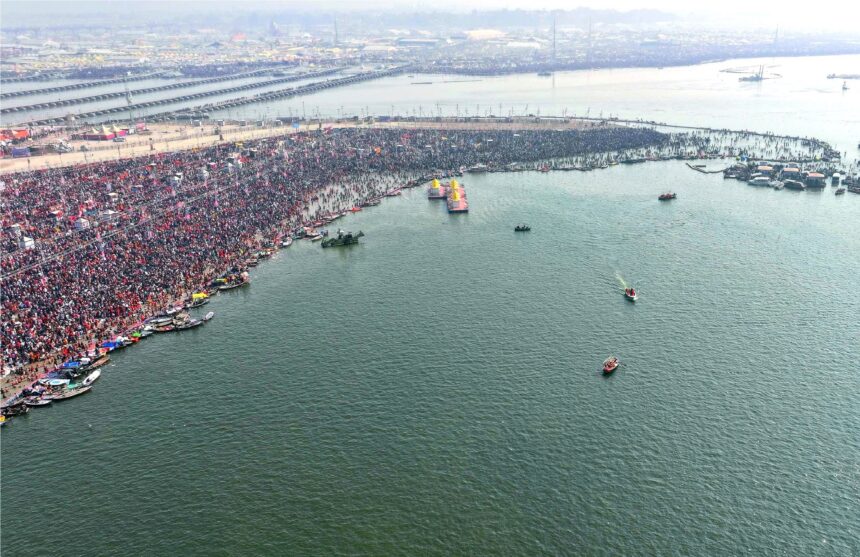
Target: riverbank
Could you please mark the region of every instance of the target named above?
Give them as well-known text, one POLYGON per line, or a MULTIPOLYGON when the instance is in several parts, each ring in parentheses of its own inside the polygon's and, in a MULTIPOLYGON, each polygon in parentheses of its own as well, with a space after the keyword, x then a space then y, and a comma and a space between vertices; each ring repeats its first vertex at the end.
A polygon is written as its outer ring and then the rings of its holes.
POLYGON ((3 257, 3 305, 11 319, 4 323, 4 360, 8 368, 40 362, 62 350, 76 356, 96 339, 103 342, 127 322, 146 317, 145 312, 202 286, 210 278, 205 269, 223 270, 240 264, 248 252, 300 225, 315 221, 323 211, 341 211, 359 200, 381 195, 380 184, 390 189, 392 176, 403 184, 427 172, 442 173, 483 161, 505 165, 516 160, 556 158, 567 153, 589 153, 657 146, 667 137, 653 131, 611 127, 587 129, 581 132, 526 130, 411 130, 391 127, 322 129, 315 131, 181 152, 12 175, 8 185, 14 195, 5 217, 34 242, 33 249, 21 248, 3 257), (59 214, 63 216, 51 226, 40 215, 59 214), (62 307, 56 304, 56 290, 68 297, 62 307))
MULTIPOLYGON (((322 130, 341 129, 406 129, 494 131, 505 130, 585 130, 626 125, 649 128, 745 136, 772 142, 780 140, 794 142, 808 141, 824 155, 834 155, 827 143, 814 138, 783 135, 746 130, 736 130, 691 126, 638 119, 582 117, 511 117, 507 118, 491 117, 428 117, 403 119, 343 119, 297 122, 291 125, 275 125, 270 121, 263 126, 250 126, 227 121, 221 127, 208 120, 200 126, 154 123, 147 125, 147 133, 129 136, 121 143, 76 140, 67 142, 74 150, 69 153, 50 153, 36 157, 0 159, 0 175, 18 172, 69 167, 74 165, 123 160, 150 155, 223 146, 250 141, 322 130)), ((61 140, 63 134, 59 133, 44 142, 61 140)))
MULTIPOLYGON (((713 130, 707 134, 664 134, 640 127, 622 127, 618 123, 543 119, 469 121, 427 121, 317 124, 316 128, 248 139, 144 157, 12 175, 16 196, 7 220, 22 218, 25 230, 34 237, 36 250, 20 249, 3 258, 4 308, 15 317, 4 329, 6 362, 18 362, 32 379, 55 364, 60 349, 65 359, 113 337, 202 287, 229 268, 241 269, 249 254, 276 245, 279 236, 374 199, 397 187, 415 186, 432 177, 460 173, 476 164, 492 172, 517 172, 527 170, 595 170, 626 162, 677 159, 710 159, 756 148, 756 155, 812 159, 828 148, 822 141, 713 130), (79 317, 70 320, 65 308, 54 307, 52 292, 59 290, 68 294, 79 317), (35 216, 58 212, 64 216, 49 229, 35 216), (48 323, 61 334, 46 338, 38 332, 48 323), (96 224, 80 228, 76 223, 85 216, 96 224), (109 195, 92 200, 105 183, 109 195), (27 311, 21 313, 18 303, 27 302, 27 311), (72 277, 60 269, 75 269, 72 277)), ((271 134, 270 129, 237 132, 271 134)))

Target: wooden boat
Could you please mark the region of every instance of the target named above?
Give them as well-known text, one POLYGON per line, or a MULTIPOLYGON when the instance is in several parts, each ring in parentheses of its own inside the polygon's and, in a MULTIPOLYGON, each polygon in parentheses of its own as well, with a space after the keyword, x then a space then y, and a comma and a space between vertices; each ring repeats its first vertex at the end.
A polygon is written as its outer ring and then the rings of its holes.
POLYGON ((520 232, 531 231, 530 226, 523 224, 515 226, 515 232, 520 232))
POLYGON ((285 238, 281 240, 280 245, 281 248, 286 248, 291 246, 293 242, 293 241, 292 237, 288 236, 285 237, 285 238))
POLYGON ((175 326, 174 331, 181 331, 190 329, 198 327, 204 323, 202 320, 196 319, 192 319, 181 324, 175 326))
POLYGON ((23 400, 19 400, 14 403, 0 408, 0 414, 7 417, 11 417, 20 416, 25 414, 29 412, 30 407, 25 404, 23 400))
POLYGON ((610 356, 603 362, 603 366, 602 370, 605 375, 611 374, 619 367, 620 363, 617 357, 610 356))
POLYGON ((173 315, 169 316, 159 316, 148 319, 144 322, 148 325, 154 328, 170 324, 173 320, 173 315))
POLYGON ((46 406, 52 403, 54 400, 47 398, 43 398, 40 396, 32 396, 24 399, 24 404, 29 407, 33 407, 46 406))
POLYGON ((233 283, 227 283, 219 286, 219 290, 229 290, 237 288, 249 284, 250 280, 246 279, 239 282, 233 283))
POLYGON ((841 195, 845 194, 846 190, 847 189, 843 187, 839 187, 835 192, 835 195, 841 195))
POLYGON ((677 194, 676 193, 668 192, 670 193, 665 193, 660 195, 657 200, 663 201, 672 200, 677 198, 677 194))
POLYGON ((68 389, 59 393, 53 395, 49 395, 52 401, 65 400, 83 394, 91 390, 93 386, 85 386, 68 389))
POLYGON ((101 374, 101 370, 96 370, 86 377, 83 382, 82 381, 83 386, 90 386, 99 378, 101 374))
POLYGON ((197 299, 187 306, 189 308, 187 309, 192 309, 200 307, 209 303, 211 299, 207 296, 208 297, 197 299))

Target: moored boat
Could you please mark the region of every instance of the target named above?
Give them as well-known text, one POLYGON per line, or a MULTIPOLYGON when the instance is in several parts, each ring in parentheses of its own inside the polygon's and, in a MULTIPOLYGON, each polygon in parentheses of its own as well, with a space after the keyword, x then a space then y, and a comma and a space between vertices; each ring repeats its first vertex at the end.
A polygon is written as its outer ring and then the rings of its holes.
POLYGON ((52 403, 52 399, 47 399, 40 396, 31 396, 29 397, 25 397, 23 401, 26 406, 31 407, 37 407, 50 405, 52 403))
POLYGON ((90 386, 84 386, 72 388, 68 389, 52 395, 47 395, 52 401, 64 400, 78 396, 87 392, 91 390, 93 386, 89 385, 90 386))
POLYGON ((238 275, 230 275, 221 279, 221 282, 218 287, 219 290, 229 290, 247 285, 250 281, 247 272, 244 272, 238 275))
POLYGON ((99 378, 101 374, 101 370, 96 370, 86 377, 83 382, 82 381, 83 386, 87 386, 91 385, 99 378))
POLYGON ((446 199, 447 195, 447 191, 446 186, 442 185, 439 180, 434 178, 431 183, 431 185, 428 189, 427 193, 428 199, 446 199))
POLYGON ((0 414, 8 418, 9 417, 21 416, 29 412, 30 407, 25 404, 24 400, 19 399, 14 402, 0 408, 0 414))
POLYGON ((191 303, 187 306, 189 310, 200 307, 209 303, 210 299, 209 295, 203 292, 197 292, 192 294, 192 299, 191 303))

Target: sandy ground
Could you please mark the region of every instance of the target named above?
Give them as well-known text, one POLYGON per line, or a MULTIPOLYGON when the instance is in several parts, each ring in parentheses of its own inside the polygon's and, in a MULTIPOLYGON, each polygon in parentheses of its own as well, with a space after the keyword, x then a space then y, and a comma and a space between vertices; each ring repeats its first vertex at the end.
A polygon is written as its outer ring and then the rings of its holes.
MULTIPOLYGON (((268 137, 282 136, 298 132, 330 127, 363 127, 419 129, 578 129, 595 127, 603 124, 579 120, 557 121, 536 121, 532 119, 523 119, 512 122, 494 122, 482 121, 458 122, 447 120, 439 122, 427 121, 418 122, 407 121, 378 122, 371 124, 349 121, 332 121, 302 125, 298 129, 288 125, 262 128, 247 126, 230 125, 220 128, 220 137, 215 126, 209 123, 201 127, 184 126, 175 124, 149 124, 149 134, 128 136, 125 142, 117 143, 113 142, 75 141, 68 142, 76 151, 68 153, 55 153, 18 159, 6 158, 0 159, 0 174, 47 168, 54 168, 84 163, 132 158, 150 153, 179 151, 207 147, 220 143, 233 143, 268 137), (80 151, 80 146, 85 146, 88 151, 80 151)), ((50 138, 39 143, 50 143, 50 138)))

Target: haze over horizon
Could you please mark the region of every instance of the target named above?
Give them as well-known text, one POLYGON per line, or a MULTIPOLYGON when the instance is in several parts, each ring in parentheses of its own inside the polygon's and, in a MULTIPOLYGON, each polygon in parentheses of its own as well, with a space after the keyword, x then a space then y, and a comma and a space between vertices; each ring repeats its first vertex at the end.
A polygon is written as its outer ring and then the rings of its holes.
MULTIPOLYGON (((359 2, 354 0, 328 0, 309 6, 304 2, 273 0, 254 0, 242 3, 244 12, 285 13, 365 12, 384 11, 390 13, 425 13, 512 10, 565 10, 589 9, 597 11, 660 11, 676 16, 685 23, 701 26, 774 29, 777 25, 786 32, 818 32, 828 30, 843 32, 856 28, 856 22, 860 16, 860 5, 828 0, 817 2, 814 11, 802 5, 791 5, 771 0, 755 2, 733 0, 695 5, 679 0, 657 0, 644 4, 630 0, 583 0, 574 4, 560 0, 540 0, 533 2, 522 0, 469 0, 463 1, 441 0, 429 6, 424 2, 372 0, 359 2)), ((70 17, 77 20, 86 19, 93 23, 106 22, 117 23, 136 11, 135 17, 127 22, 145 24, 176 16, 194 16, 205 3, 206 11, 201 17, 233 13, 235 6, 232 2, 193 0, 170 2, 159 0, 124 0, 118 1, 92 0, 72 3, 53 0, 5 0, 0 8, 4 28, 19 26, 34 26, 36 21, 46 25, 66 24, 70 17)))

